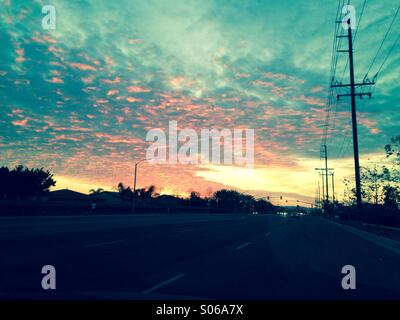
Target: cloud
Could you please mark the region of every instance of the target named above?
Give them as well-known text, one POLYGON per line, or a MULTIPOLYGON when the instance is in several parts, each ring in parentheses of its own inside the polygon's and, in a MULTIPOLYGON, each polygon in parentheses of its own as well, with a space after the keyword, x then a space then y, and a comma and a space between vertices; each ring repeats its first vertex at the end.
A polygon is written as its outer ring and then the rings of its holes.
MULTIPOLYGON (((9 165, 20 159, 39 166, 49 166, 64 177, 73 176, 74 181, 88 181, 99 173, 101 185, 114 185, 118 179, 129 181, 132 161, 144 155, 146 146, 144 141, 147 131, 154 128, 167 128, 169 121, 176 120, 181 128, 191 128, 198 131, 204 128, 254 128, 256 136, 256 175, 250 175, 260 189, 280 184, 286 189, 300 190, 301 186, 290 182, 293 177, 304 179, 300 174, 291 172, 301 167, 300 158, 312 165, 319 157, 319 146, 324 130, 330 66, 332 34, 337 4, 328 2, 315 11, 315 4, 305 0, 259 1, 135 1, 54 1, 59 17, 56 30, 44 33, 33 14, 40 11, 41 1, 12 0, 4 10, 0 10, 0 39, 2 43, 0 79, 0 134, 2 138, 2 162, 9 165)), ((382 152, 382 145, 398 132, 400 117, 398 74, 400 51, 395 49, 379 75, 373 102, 358 99, 360 142, 363 153, 382 152)), ((152 174, 144 178, 143 184, 155 183, 166 190, 186 193, 192 184, 206 192, 208 187, 234 186, 255 191, 248 181, 236 182, 228 176, 235 170, 213 168, 213 174, 193 166, 182 167, 152 167, 152 174)), ((393 0, 384 0, 367 5, 356 43, 356 78, 361 80, 384 34, 391 16, 390 11, 399 5, 393 0)), ((351 118, 349 102, 345 99, 332 107, 328 130, 328 147, 332 156, 351 156, 351 148, 345 148, 351 134, 351 118)), ((309 172, 304 188, 311 196, 316 177, 309 172)), ((342 75, 346 60, 340 59, 337 66, 338 74, 342 75)), ((396 32, 387 37, 387 45, 394 43, 396 32)), ((380 56, 371 73, 376 72, 384 56, 380 56)), ((355 1, 356 9, 362 5, 362 0, 355 1)))
POLYGON ((72 68, 76 68, 80 70, 85 70, 96 71, 98 70, 94 67, 90 65, 81 63, 70 63, 70 65, 72 68))
POLYGON ((23 127, 27 126, 28 120, 29 119, 24 119, 20 120, 16 120, 11 123, 15 126, 19 126, 23 127))

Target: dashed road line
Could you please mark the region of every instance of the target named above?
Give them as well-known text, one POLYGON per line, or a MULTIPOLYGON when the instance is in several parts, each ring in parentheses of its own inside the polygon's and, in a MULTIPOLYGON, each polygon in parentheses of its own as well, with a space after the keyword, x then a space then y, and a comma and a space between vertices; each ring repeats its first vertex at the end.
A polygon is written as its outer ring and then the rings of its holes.
POLYGON ((129 240, 127 239, 123 239, 119 240, 111 241, 106 242, 94 243, 84 245, 82 246, 86 248, 90 247, 94 247, 108 245, 119 243, 125 242, 129 240))
POLYGON ((237 247, 236 246, 236 250, 238 250, 242 249, 247 246, 251 244, 251 242, 247 242, 243 244, 237 247))
POLYGON ((157 290, 171 283, 176 281, 185 276, 185 274, 179 274, 175 276, 160 283, 150 288, 143 291, 141 293, 148 294, 157 290))

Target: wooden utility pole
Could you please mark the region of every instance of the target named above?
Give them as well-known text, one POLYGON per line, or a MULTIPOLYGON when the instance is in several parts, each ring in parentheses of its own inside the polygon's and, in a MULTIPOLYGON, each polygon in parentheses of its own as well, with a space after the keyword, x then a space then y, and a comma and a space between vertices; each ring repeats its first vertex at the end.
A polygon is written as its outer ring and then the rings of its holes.
POLYGON ((354 164, 355 170, 356 194, 358 212, 361 218, 362 209, 361 186, 360 172, 359 155, 358 135, 357 128, 356 97, 357 95, 361 100, 365 96, 371 98, 372 92, 365 92, 357 93, 355 89, 356 86, 371 86, 375 84, 374 80, 364 79, 362 83, 355 83, 354 76, 353 44, 351 23, 350 19, 347 20, 348 30, 348 36, 336 36, 339 37, 348 37, 348 50, 338 50, 338 52, 344 52, 348 53, 349 57, 350 84, 335 83, 334 84, 332 80, 331 88, 350 87, 350 94, 337 94, 338 101, 342 96, 350 96, 351 98, 352 127, 353 139, 354 164))

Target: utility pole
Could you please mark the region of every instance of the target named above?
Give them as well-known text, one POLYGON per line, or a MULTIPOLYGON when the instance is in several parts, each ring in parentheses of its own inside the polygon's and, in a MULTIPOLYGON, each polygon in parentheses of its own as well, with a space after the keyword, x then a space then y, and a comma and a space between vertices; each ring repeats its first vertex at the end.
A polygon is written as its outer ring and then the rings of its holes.
POLYGON ((325 196, 325 189, 324 185, 325 187, 324 180, 324 176, 320 173, 319 172, 321 179, 322 177, 322 195, 321 208, 324 206, 322 206, 325 196))
MULTIPOLYGON (((336 99, 340 100, 340 97, 347 96, 351 97, 352 124, 353 142, 354 162, 355 168, 356 195, 358 212, 361 218, 362 210, 361 185, 360 176, 359 151, 358 140, 357 124, 356 103, 356 95, 361 99, 365 96, 371 98, 372 94, 371 92, 363 92, 357 93, 355 89, 356 86, 360 87, 363 86, 371 86, 375 84, 374 79, 370 80, 365 77, 362 83, 355 83, 354 76, 353 46, 351 23, 350 19, 347 20, 348 32, 348 36, 336 36, 339 37, 348 37, 348 50, 339 50, 336 52, 344 52, 348 53, 349 57, 350 84, 344 84, 332 81, 331 87, 333 88, 350 87, 350 94, 338 94, 336 99)), ((342 21, 338 21, 338 23, 342 23, 342 21)))
POLYGON ((329 193, 328 176, 328 165, 327 146, 328 145, 324 144, 324 149, 325 165, 326 181, 326 201, 329 202, 329 193))
MULTIPOLYGON (((321 171, 320 174, 322 177, 322 184, 323 196, 323 200, 325 199, 328 203, 329 199, 329 192, 328 187, 329 189, 328 181, 330 173, 330 172, 334 170, 333 168, 329 168, 326 166, 323 168, 315 168, 315 170, 320 171, 321 171)), ((327 162, 324 163, 327 164, 327 162)))
POLYGON ((334 172, 333 172, 330 174, 332 178, 332 197, 334 203, 336 199, 335 198, 335 194, 334 179, 334 172))

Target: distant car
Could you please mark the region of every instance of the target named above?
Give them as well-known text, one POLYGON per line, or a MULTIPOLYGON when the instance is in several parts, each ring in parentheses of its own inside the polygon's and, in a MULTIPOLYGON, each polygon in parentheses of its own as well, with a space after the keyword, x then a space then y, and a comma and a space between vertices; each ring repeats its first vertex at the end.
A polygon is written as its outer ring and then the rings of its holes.
POLYGON ((253 211, 252 213, 253 215, 257 215, 259 213, 257 211, 253 211))
POLYGON ((292 218, 299 218, 300 217, 299 213, 291 213, 290 216, 292 218))
POLYGON ((287 216, 288 213, 286 212, 277 212, 278 215, 287 216))

